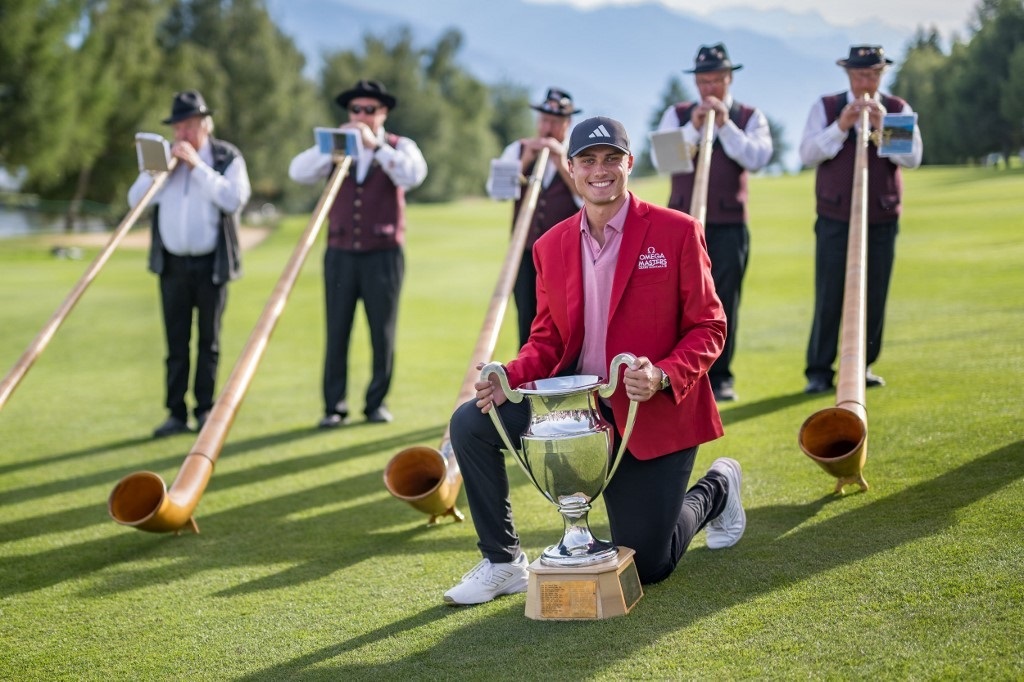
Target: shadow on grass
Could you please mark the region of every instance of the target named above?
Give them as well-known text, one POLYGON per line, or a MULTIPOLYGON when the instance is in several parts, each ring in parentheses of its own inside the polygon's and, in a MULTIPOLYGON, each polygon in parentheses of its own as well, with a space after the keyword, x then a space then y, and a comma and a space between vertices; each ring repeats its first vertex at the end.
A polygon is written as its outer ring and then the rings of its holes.
MULTIPOLYGON (((128 472, 121 467, 74 478, 65 478, 33 486, 15 489, 0 493, 0 505, 17 503, 35 498, 64 493, 110 480, 112 484, 128 472), (121 474, 113 473, 121 470, 121 474)), ((0 475, 27 468, 52 466, 89 456, 114 453, 120 450, 150 446, 157 442, 151 437, 139 437, 53 455, 49 457, 14 463, 0 468, 0 475)), ((302 428, 236 442, 227 442, 222 451, 222 455, 292 442, 323 433, 315 428, 302 428)), ((189 439, 182 435, 165 442, 180 443, 181 454, 157 460, 148 461, 143 465, 150 470, 172 467, 177 462, 181 462, 194 443, 197 435, 193 433, 189 439)), ((126 466, 144 466, 135 460, 130 460, 135 463, 126 466)))
POLYGON ((781 505, 748 511, 748 533, 735 549, 715 552, 700 548, 687 554, 676 572, 684 574, 646 588, 647 596, 627 618, 582 623, 534 622, 524 619, 522 598, 509 598, 509 607, 449 633, 435 647, 380 664, 332 664, 333 660, 361 647, 376 645, 400 634, 445 619, 454 609, 439 606, 378 629, 263 670, 245 679, 366 679, 420 677, 429 672, 458 670, 461 677, 487 676, 501 679, 503 670, 518 670, 525 655, 538 662, 562 659, 589 637, 617 641, 615 653, 604 650, 593 656, 573 655, 575 676, 584 679, 602 675, 608 669, 610 655, 623 660, 658 642, 667 633, 686 628, 718 612, 786 588, 839 567, 845 566, 944 531, 954 524, 960 510, 1004 488, 1023 476, 1024 441, 1018 441, 910 488, 818 523, 790 532, 836 498, 830 496, 805 505, 781 505), (509 627, 533 633, 529 642, 509 639, 509 627))
POLYGON ((750 403, 736 403, 730 404, 726 407, 720 404, 719 409, 721 418, 724 426, 759 417, 804 403, 819 400, 824 394, 811 395, 801 392, 789 394, 772 397, 750 403))
MULTIPOLYGON (((201 534, 157 535, 126 528, 115 536, 19 556, 0 558, 0 597, 30 592, 72 580, 87 579, 121 563, 147 562, 129 575, 115 571, 100 584, 82 591, 85 596, 101 596, 180 581, 183 576, 244 567, 247 574, 260 576, 260 566, 267 566, 268 574, 217 594, 224 596, 282 588, 318 579, 380 555, 384 546, 397 556, 420 550, 410 539, 428 530, 422 525, 398 532, 382 531, 387 527, 426 517, 388 496, 378 470, 289 494, 280 495, 209 514, 197 513, 201 534), (381 531, 388 533, 388 541, 381 542, 381 531)), ((105 509, 98 505, 77 510, 88 524, 115 523, 106 516, 105 509)), ((433 536, 430 550, 466 549, 466 538, 456 535, 447 540, 433 536)), ((35 530, 46 527, 48 519, 38 522, 35 530)), ((211 489, 221 483, 214 475, 211 489)), ((58 520, 66 521, 64 512, 58 520)))
MULTIPOLYGON (((211 487, 221 490, 256 483, 318 467, 332 464, 342 459, 353 459, 382 450, 394 452, 429 438, 439 440, 443 425, 399 434, 392 437, 365 443, 358 443, 299 457, 292 458, 227 474, 214 473, 211 477, 211 487)), ((0 544, 38 535, 43 528, 49 533, 67 532, 88 527, 103 520, 113 523, 106 512, 106 498, 100 505, 89 505, 24 519, 0 525, 0 544)), ((165 458, 129 469, 121 466, 115 471, 110 470, 14 490, 0 494, 0 504, 10 504, 105 484, 112 489, 123 476, 138 470, 160 470, 183 464, 187 451, 177 456, 165 458)), ((315 429, 303 429, 255 438, 224 445, 221 458, 243 453, 250 450, 268 448, 312 435, 324 435, 323 431, 315 429)), ((165 483, 171 486, 173 478, 165 483)))
MULTIPOLYGON (((0 492, 0 506, 25 502, 33 499, 66 493, 92 486, 108 484, 112 486, 125 475, 140 470, 162 471, 180 465, 194 443, 195 434, 190 438, 177 438, 181 445, 181 454, 144 462, 136 462, 71 478, 62 478, 35 485, 0 492)), ((86 507, 9 524, 0 524, 0 543, 31 536, 42 526, 56 531, 77 529, 90 525, 86 507)), ((10 464, 0 468, 0 475, 28 467, 51 466, 98 454, 106 454, 154 444, 153 438, 129 439, 54 455, 47 458, 10 464)), ((728 425, 768 414, 821 397, 796 393, 769 398, 752 403, 732 405, 721 410, 723 424, 728 425)), ((253 450, 268 448, 337 432, 304 427, 238 441, 228 441, 221 452, 220 459, 253 450)), ((230 479, 239 485, 336 461, 339 453, 328 451, 264 467, 258 467, 234 474, 230 479)), ((423 441, 432 442, 439 441, 445 425, 403 434, 384 440, 350 446, 343 453, 345 457, 359 457, 380 449, 394 448, 395 452, 404 447, 423 441)), ((360 422, 344 428, 345 432, 381 427, 360 422)), ((225 487, 224 477, 218 477, 218 486, 225 487)))
POLYGON ((145 445, 153 442, 152 438, 147 436, 131 438, 58 454, 43 458, 26 460, 20 460, 0 466, 0 476, 30 468, 50 466, 98 454, 105 454, 124 449, 145 445))
MULTIPOLYGON (((0 493, 0 505, 20 503, 31 499, 64 493, 107 482, 112 486, 124 476, 139 469, 152 470, 162 470, 182 463, 195 441, 196 433, 190 438, 180 437, 181 454, 144 462, 135 462, 82 476, 62 479, 36 485, 17 488, 0 493)), ((224 458, 237 454, 294 442, 311 437, 324 437, 337 431, 327 432, 314 428, 303 428, 279 433, 256 437, 245 440, 226 443, 219 457, 224 458)), ((360 456, 379 447, 397 447, 418 439, 429 439, 440 440, 444 425, 401 434, 385 440, 355 445, 346 449, 345 456, 360 456)), ((65 461, 70 458, 110 452, 128 447, 152 444, 153 438, 127 440, 56 456, 45 460, 35 460, 31 466, 38 466, 65 461)), ((316 455, 309 458, 293 459, 288 462, 298 462, 294 469, 306 468, 310 459, 317 459, 322 455, 316 455)), ((324 453, 333 461, 337 459, 337 452, 324 453)), ((4 538, 3 526, 0 526, 0 539, 4 538)))

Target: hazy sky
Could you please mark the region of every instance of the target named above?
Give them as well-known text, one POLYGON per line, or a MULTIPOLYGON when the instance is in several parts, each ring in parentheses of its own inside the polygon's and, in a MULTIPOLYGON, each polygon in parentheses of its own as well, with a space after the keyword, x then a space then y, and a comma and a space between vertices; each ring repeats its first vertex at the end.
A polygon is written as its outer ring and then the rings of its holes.
MULTIPOLYGON (((841 2, 836 0, 717 0, 710 2, 695 0, 657 0, 664 5, 703 16, 712 10, 739 7, 751 7, 759 9, 784 9, 797 13, 815 11, 831 23, 839 25, 850 25, 873 19, 879 19, 893 26, 905 28, 911 31, 922 25, 928 27, 935 25, 946 38, 953 30, 963 36, 978 0, 861 0, 841 2)), ((646 0, 529 0, 530 2, 570 4, 580 7, 591 7, 608 4, 635 4, 646 0)))

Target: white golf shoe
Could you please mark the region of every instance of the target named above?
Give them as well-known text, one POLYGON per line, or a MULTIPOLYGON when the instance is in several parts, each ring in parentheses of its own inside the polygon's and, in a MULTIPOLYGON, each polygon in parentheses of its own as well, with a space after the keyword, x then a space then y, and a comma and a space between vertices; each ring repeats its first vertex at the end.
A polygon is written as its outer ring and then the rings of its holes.
POLYGON ((718 549, 732 546, 741 538, 745 530, 746 522, 746 517, 741 500, 741 484, 742 474, 739 462, 730 458, 719 458, 714 461, 709 469, 722 475, 727 480, 727 499, 723 511, 706 525, 706 544, 711 549, 718 549))
POLYGON ((528 584, 528 560, 524 552, 520 552, 515 561, 508 563, 493 563, 485 558, 463 576, 460 583, 444 593, 444 602, 451 605, 470 605, 488 602, 501 595, 526 592, 528 584))

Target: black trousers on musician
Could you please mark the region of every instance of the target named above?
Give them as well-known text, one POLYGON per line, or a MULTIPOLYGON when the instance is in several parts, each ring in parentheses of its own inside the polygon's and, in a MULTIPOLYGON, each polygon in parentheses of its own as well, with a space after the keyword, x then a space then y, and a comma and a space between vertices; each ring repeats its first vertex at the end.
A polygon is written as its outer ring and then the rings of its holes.
POLYGON ((394 367, 399 296, 404 276, 404 253, 401 248, 364 252, 358 252, 327 248, 324 259, 324 271, 326 314, 326 346, 323 381, 323 396, 326 415, 342 411, 338 406, 346 400, 348 385, 348 359, 352 328, 358 301, 362 301, 369 329, 372 352, 372 375, 366 391, 364 413, 370 413, 382 405, 391 385, 394 367))
POLYGON ((519 347, 524 346, 529 337, 531 325, 536 315, 537 306, 536 285, 536 271, 532 256, 532 249, 526 249, 523 254, 516 279, 513 288, 514 299, 516 304, 519 335, 519 347))
POLYGON ((750 245, 749 229, 745 223, 714 223, 706 225, 705 236, 716 292, 722 303, 727 321, 727 333, 723 350, 707 373, 713 387, 732 384, 734 378, 731 369, 731 363, 735 352, 742 285, 747 267, 750 245))
MULTIPOLYGON (((671 574, 695 535, 724 509, 728 483, 716 472, 709 472, 687 490, 697 451, 694 447, 645 461, 636 460, 627 450, 618 469, 603 494, 613 543, 635 549, 634 559, 641 582, 647 584, 663 580, 671 574)), ((451 442, 462 473, 466 495, 482 555, 495 564, 514 561, 520 549, 519 537, 514 527, 505 458, 501 450, 505 447, 489 416, 476 407, 474 399, 462 404, 453 415, 450 426, 451 442)), ((515 447, 520 447, 520 436, 529 422, 529 404, 525 401, 518 404, 506 402, 497 409, 515 447)), ((606 419, 613 424, 611 410, 602 409, 606 419)), ((620 442, 616 436, 616 452, 620 442)))
MULTIPOLYGON (((821 379, 831 384, 835 374, 833 367, 837 354, 843 303, 849 223, 825 218, 818 216, 815 226, 816 242, 814 317, 807 348, 805 374, 808 379, 821 379)), ((867 233, 866 308, 866 362, 869 366, 876 361, 881 351, 887 297, 894 261, 898 221, 869 224, 867 233)))
POLYGON ((212 409, 214 401, 214 390, 219 361, 219 343, 221 323, 227 300, 227 285, 213 283, 214 255, 192 256, 177 256, 164 251, 164 266, 159 279, 167 352, 166 361, 166 406, 172 416, 185 422, 188 415, 186 400, 190 376, 190 348, 194 317, 198 333, 193 391, 195 400, 194 413, 197 417, 212 409))

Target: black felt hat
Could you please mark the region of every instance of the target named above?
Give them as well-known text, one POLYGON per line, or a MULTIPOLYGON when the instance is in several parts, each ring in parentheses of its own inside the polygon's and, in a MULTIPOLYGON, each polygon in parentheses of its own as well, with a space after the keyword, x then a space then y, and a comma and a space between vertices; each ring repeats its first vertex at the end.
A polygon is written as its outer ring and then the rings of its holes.
POLYGON ((846 69, 875 68, 882 68, 893 63, 893 60, 885 57, 883 47, 876 45, 857 45, 850 48, 849 56, 845 59, 839 59, 836 63, 840 66, 846 69))
POLYGON ((568 117, 574 114, 582 113, 582 110, 575 109, 571 95, 567 92, 558 88, 549 88, 546 95, 544 102, 536 105, 531 105, 531 108, 539 112, 550 114, 556 116, 568 117))
POLYGON ((397 104, 397 99, 387 91, 386 87, 379 81, 363 79, 358 81, 353 87, 341 93, 336 97, 336 101, 342 108, 346 108, 351 100, 363 97, 376 99, 389 109, 395 108, 397 104))
POLYGON ((714 45, 705 45, 700 47, 695 59, 695 65, 693 69, 686 70, 685 73, 701 73, 725 70, 735 71, 742 68, 741 64, 734 65, 731 61, 723 43, 718 43, 714 45))
POLYGON ((163 124, 173 124, 192 117, 199 116, 209 116, 213 114, 212 110, 208 108, 202 95, 198 91, 192 90, 175 93, 173 101, 171 115, 167 118, 163 120, 163 124))

